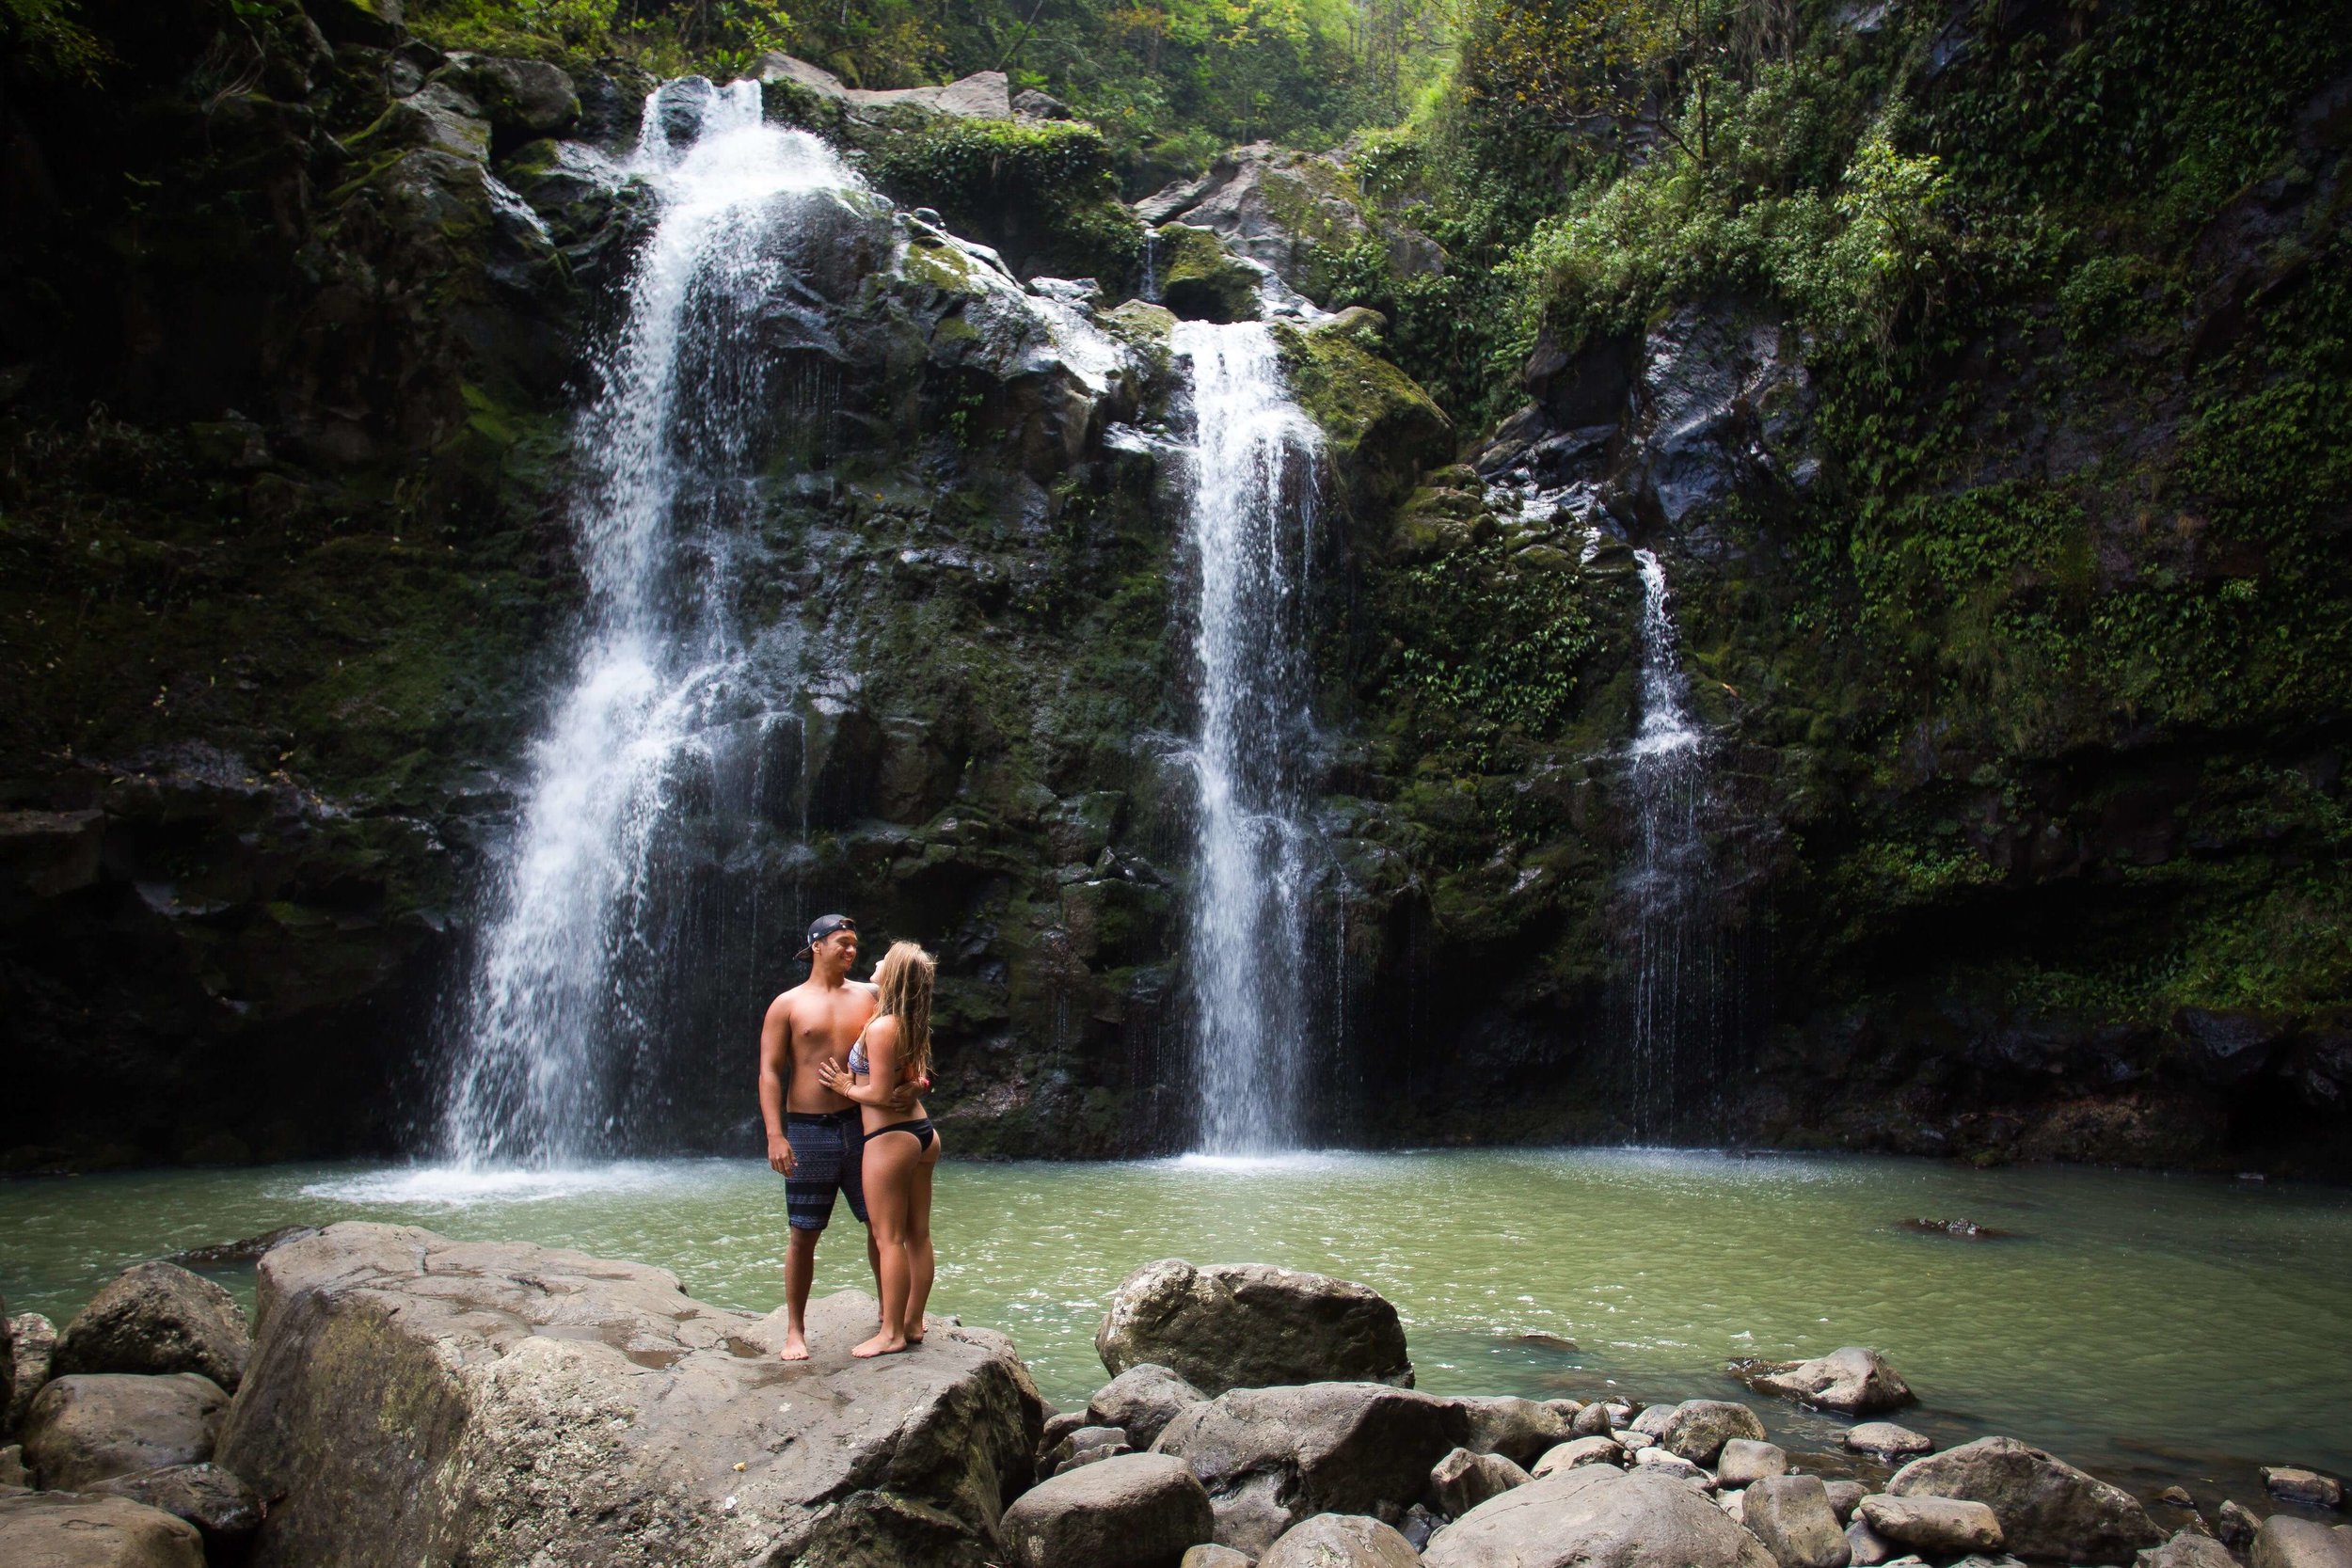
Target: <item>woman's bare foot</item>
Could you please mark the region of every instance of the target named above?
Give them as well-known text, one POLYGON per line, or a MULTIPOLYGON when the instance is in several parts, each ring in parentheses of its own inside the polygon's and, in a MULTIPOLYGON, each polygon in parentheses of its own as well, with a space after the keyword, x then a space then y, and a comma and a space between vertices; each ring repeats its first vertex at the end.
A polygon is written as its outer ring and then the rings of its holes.
POLYGON ((892 1336, 885 1332, 879 1332, 873 1337, 852 1348, 850 1354, 856 1358, 870 1358, 884 1354, 902 1353, 909 1348, 909 1340, 902 1336, 892 1336))
POLYGON ((918 1346, 924 1343, 929 1328, 928 1317, 915 1332, 906 1335, 906 1341, 909 1346, 918 1346))
POLYGON ((803 1336, 798 1330, 787 1331, 787 1342, 779 1354, 779 1359, 788 1362, 804 1361, 810 1359, 810 1352, 803 1336))

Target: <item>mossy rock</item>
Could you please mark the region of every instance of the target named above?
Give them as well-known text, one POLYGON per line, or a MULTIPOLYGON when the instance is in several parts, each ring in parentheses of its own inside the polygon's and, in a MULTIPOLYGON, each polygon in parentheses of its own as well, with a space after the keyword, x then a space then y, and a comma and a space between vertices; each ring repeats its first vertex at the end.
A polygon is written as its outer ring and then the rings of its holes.
POLYGON ((1073 122, 1023 123, 946 117, 906 108, 896 113, 920 116, 914 129, 892 133, 870 123, 855 127, 837 121, 834 134, 866 149, 866 172, 876 187, 904 207, 933 207, 954 231, 990 245, 1020 276, 1091 277, 1116 295, 1133 287, 1141 271, 1142 237, 1135 219, 1118 197, 1109 148, 1094 126, 1073 122))
POLYGON ((1222 324, 1260 319, 1262 277, 1255 268, 1229 254, 1219 237, 1209 229, 1169 222, 1153 232, 1154 264, 1161 301, 1177 317, 1222 324))
POLYGON ((1390 504, 1408 492, 1424 467, 1450 455, 1454 433, 1452 421, 1410 376, 1363 346, 1366 311, 1351 311, 1313 328, 1281 321, 1272 327, 1287 366, 1292 394, 1324 432, 1329 452, 1360 515, 1390 504))

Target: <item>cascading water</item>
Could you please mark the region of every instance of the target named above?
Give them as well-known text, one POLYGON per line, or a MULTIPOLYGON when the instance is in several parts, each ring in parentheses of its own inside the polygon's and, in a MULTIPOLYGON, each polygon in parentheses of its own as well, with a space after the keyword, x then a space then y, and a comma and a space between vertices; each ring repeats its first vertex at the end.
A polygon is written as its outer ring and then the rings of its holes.
POLYGON ((1317 430, 1285 390, 1274 338, 1263 325, 1182 323, 1174 329, 1173 351, 1190 376, 1195 433, 1186 518, 1187 543, 1199 588, 1194 646, 1199 676, 1199 743, 1192 752, 1196 789, 1193 879, 1185 949, 1200 1103, 1197 1148, 1216 1155, 1291 1149, 1299 1140, 1307 1031, 1306 835, 1301 762, 1311 736, 1311 681, 1305 643, 1308 572, 1314 553, 1317 430))
POLYGON ((1630 1052, 1630 1109, 1636 1138, 1651 1139, 1686 1130, 1698 1099, 1691 1093, 1694 1080, 1706 1080, 1710 1096, 1721 1037, 1716 919, 1708 904, 1708 865, 1702 821, 1707 782, 1707 739, 1690 713, 1689 694, 1664 569, 1654 550, 1635 551, 1643 590, 1639 673, 1640 724, 1627 759, 1636 824, 1635 852, 1624 882, 1632 908, 1627 1023, 1630 1052))
POLYGON ((628 169, 655 192, 657 217, 630 283, 625 325, 597 366, 599 390, 580 415, 575 442, 586 472, 574 516, 588 590, 571 679, 534 751, 515 841, 494 886, 441 1122, 446 1152, 460 1162, 548 1164, 629 1148, 629 1129, 618 1125, 629 1066, 674 1025, 681 962, 662 948, 680 919, 678 889, 664 882, 660 848, 687 814, 721 811, 729 782, 754 776, 777 750, 771 732, 797 725, 798 650, 790 621, 747 635, 728 603, 756 513, 755 477, 810 400, 780 376, 791 356, 775 349, 777 324, 794 311, 797 246, 824 243, 830 221, 862 222, 858 180, 815 137, 763 125, 756 83, 722 87, 690 77, 650 97, 628 169))

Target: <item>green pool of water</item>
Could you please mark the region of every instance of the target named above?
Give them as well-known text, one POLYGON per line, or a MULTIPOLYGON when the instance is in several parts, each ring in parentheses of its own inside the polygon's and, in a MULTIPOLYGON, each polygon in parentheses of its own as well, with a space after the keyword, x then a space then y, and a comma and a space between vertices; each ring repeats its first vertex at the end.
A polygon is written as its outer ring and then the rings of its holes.
MULTIPOLYGON (((936 1309, 1009 1332, 1053 1401, 1072 1406, 1103 1380, 1091 1336, 1110 1291, 1133 1267, 1160 1257, 1276 1262, 1364 1280, 1398 1305, 1425 1390, 1587 1395, 1611 1386, 1647 1399, 1728 1393, 1727 1357, 1791 1358, 1857 1342, 1885 1351, 1926 1402, 1908 1420, 1949 1440, 2002 1431, 2145 1490, 2178 1480, 2210 1502, 2223 1490, 2254 1502, 2253 1465, 2298 1462, 2343 1476, 2352 1461, 2352 1195, 2337 1189, 2061 1168, 1970 1169, 1916 1161, 1563 1150, 1305 1156, 1272 1162, 948 1164, 938 1180, 936 1309), (1911 1227, 1918 1220, 1969 1220, 2010 1235, 1974 1241, 1911 1227)), ((708 1302, 763 1312, 778 1304, 785 1235, 782 1181, 756 1162, 672 1161, 494 1179, 414 1167, 324 1166, 143 1173, 0 1182, 0 1295, 64 1321, 103 1279, 129 1262, 288 1225, 358 1217, 417 1223, 455 1237, 532 1240, 660 1264, 708 1302)), ((844 1212, 819 1256, 818 1291, 863 1283, 862 1239, 844 1212)), ((1807 1447, 1830 1441, 1836 1422, 1767 1407, 1775 1436, 1807 1447)), ((218 1275, 250 1300, 250 1269, 218 1275)))

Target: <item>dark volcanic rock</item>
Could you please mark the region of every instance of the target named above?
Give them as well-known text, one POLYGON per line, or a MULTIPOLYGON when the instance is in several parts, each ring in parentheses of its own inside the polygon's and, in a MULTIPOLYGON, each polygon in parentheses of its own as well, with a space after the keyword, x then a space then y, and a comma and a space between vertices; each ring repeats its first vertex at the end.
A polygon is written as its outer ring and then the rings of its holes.
POLYGON ((1411 1386, 1413 1372, 1395 1307, 1364 1285, 1257 1263, 1194 1265, 1178 1259, 1146 1264, 1120 1286, 1096 1333, 1096 1349, 1106 1370, 1117 1374, 1144 1362, 1167 1366, 1205 1393, 1287 1384, 1362 1379, 1411 1386))

